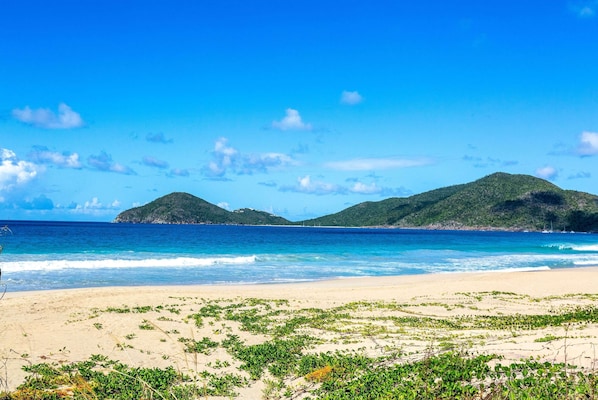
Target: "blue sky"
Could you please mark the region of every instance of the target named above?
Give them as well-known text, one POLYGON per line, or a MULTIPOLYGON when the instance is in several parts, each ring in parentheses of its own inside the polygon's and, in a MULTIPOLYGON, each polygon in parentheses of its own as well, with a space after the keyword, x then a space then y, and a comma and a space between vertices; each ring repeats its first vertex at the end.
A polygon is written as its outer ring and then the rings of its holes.
POLYGON ((109 221, 122 211, 175 191, 185 191, 228 209, 250 207, 297 220, 329 214, 361 202, 415 194, 440 187, 469 182, 498 171, 543 177, 563 188, 598 193, 598 0, 510 1, 293 1, 51 1, 3 0, 0 9, 0 219, 27 219, 109 221))

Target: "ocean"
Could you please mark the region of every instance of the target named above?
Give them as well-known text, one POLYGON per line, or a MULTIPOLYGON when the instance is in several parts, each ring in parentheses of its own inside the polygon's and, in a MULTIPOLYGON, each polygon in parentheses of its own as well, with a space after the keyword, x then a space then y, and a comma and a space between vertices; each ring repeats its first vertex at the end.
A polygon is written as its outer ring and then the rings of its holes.
POLYGON ((342 278, 440 273, 538 270, 598 265, 598 235, 578 233, 443 231, 404 229, 193 225, 164 225, 30 221, 0 221, 0 226, 8 226, 11 230, 0 237, 3 250, 0 261, 2 291, 24 291, 107 286, 238 284, 279 283, 311 281, 342 278))

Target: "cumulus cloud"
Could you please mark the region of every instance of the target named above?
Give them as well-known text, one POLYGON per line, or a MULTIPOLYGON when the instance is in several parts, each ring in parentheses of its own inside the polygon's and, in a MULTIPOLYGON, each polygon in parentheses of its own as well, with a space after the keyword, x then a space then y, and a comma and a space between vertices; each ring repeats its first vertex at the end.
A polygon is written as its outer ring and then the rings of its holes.
POLYGON ((159 132, 160 133, 148 133, 146 136, 146 141, 154 143, 168 144, 173 143, 173 139, 167 139, 163 133, 159 132))
POLYGON ((303 122, 301 117, 298 111, 294 109, 287 108, 285 117, 278 121, 273 121, 271 126, 282 131, 291 130, 312 130, 311 124, 307 124, 303 122))
POLYGON ((22 109, 13 109, 12 112, 13 117, 22 122, 27 124, 46 129, 67 129, 81 127, 84 123, 80 115, 64 103, 60 103, 58 107, 58 114, 56 114, 51 110, 46 108, 32 109, 28 106, 22 109))
POLYGON ((62 168, 82 169, 82 164, 79 159, 79 155, 76 153, 65 152, 61 153, 49 150, 46 146, 34 146, 33 150, 29 153, 28 157, 33 161, 42 164, 48 164, 55 165, 62 168))
POLYGON ((338 161, 325 163, 325 167, 337 170, 348 171, 377 170, 403 168, 421 166, 430 164, 432 162, 427 159, 409 159, 387 158, 362 158, 356 159, 342 161, 338 161))
POLYGON ((343 104, 351 105, 355 105, 360 103, 363 101, 363 97, 356 91, 343 91, 341 95, 340 102, 343 104))
POLYGON ((23 185, 34 179, 42 169, 41 167, 33 163, 17 159, 16 155, 12 150, 0 148, 0 193, 14 189, 15 187, 23 185))
POLYGON ((228 145, 228 139, 223 137, 218 139, 215 143, 214 149, 212 153, 213 158, 204 169, 204 174, 215 177, 220 177, 224 176, 229 168, 234 168, 238 154, 238 151, 234 148, 228 145))
POLYGON ((165 169, 169 167, 169 166, 168 162, 156 158, 151 156, 144 156, 142 160, 142 163, 147 166, 156 168, 161 169, 165 169))
POLYGON ((121 205, 120 201, 116 200, 106 204, 101 202, 98 197, 94 197, 90 200, 86 200, 83 204, 72 203, 67 207, 71 212, 75 214, 98 215, 110 214, 115 211, 120 209, 121 205))
POLYGON ((598 154, 598 133, 590 132, 586 131, 581 134, 579 144, 577 148, 577 154, 581 156, 590 156, 598 154))
POLYGON ((137 174, 130 168, 118 163, 112 161, 112 156, 103 151, 98 155, 93 155, 89 157, 87 161, 90 166, 101 171, 111 172, 123 174, 128 175, 133 175, 137 174))
POLYGON ((272 152, 268 153, 252 154, 244 154, 228 144, 228 139, 224 138, 220 138, 216 141, 212 155, 212 160, 203 169, 204 175, 216 178, 221 178, 225 176, 228 171, 238 174, 242 174, 265 173, 272 169, 283 167, 294 164, 294 160, 289 156, 285 154, 272 152))
POLYGON ((538 168, 536 171, 536 176, 543 179, 550 180, 554 180, 558 176, 558 172, 554 167, 550 166, 543 166, 545 167, 538 168))

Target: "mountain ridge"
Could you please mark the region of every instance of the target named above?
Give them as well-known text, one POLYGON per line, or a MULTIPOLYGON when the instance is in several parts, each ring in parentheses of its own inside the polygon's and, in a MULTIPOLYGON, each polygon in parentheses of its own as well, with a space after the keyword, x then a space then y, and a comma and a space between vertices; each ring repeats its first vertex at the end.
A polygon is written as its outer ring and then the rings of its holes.
POLYGON ((273 225, 309 225, 316 226, 385 227, 439 229, 490 229, 513 230, 543 230, 553 226, 559 230, 598 231, 598 195, 563 189, 545 180, 527 175, 520 175, 497 172, 472 182, 444 187, 403 198, 393 197, 375 202, 369 201, 360 203, 335 213, 308 220, 293 222, 266 212, 249 209, 229 211, 187 193, 175 192, 157 199, 143 206, 124 211, 117 216, 114 222, 149 223, 179 223, 273 225))

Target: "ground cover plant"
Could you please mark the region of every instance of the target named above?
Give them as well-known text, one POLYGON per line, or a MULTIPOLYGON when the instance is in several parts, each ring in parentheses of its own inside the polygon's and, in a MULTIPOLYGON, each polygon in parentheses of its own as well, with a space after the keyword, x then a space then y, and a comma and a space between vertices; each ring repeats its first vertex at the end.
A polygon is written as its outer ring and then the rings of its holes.
MULTIPOLYGON (((82 360, 66 360, 67 346, 61 353, 39 356, 20 354, 27 376, 17 388, 0 387, 0 399, 189 399, 250 398, 258 387, 259 398, 267 399, 598 399, 598 384, 594 354, 588 352, 596 341, 595 329, 598 325, 597 295, 581 294, 539 299, 507 292, 457 293, 439 298, 421 297, 405 303, 364 301, 315 307, 296 301, 249 298, 222 299, 172 298, 170 303, 135 305, 117 304, 70 316, 66 323, 89 328, 89 334, 111 336, 116 342, 111 358, 97 352, 82 360), (523 305, 521 314, 506 313, 507 305, 523 305), (534 357, 517 357, 522 350, 533 351, 534 357), (118 359, 144 360, 143 365, 127 363, 118 359), (120 330, 115 331, 114 317, 120 330)), ((0 373, 0 383, 7 381, 0 373)))

